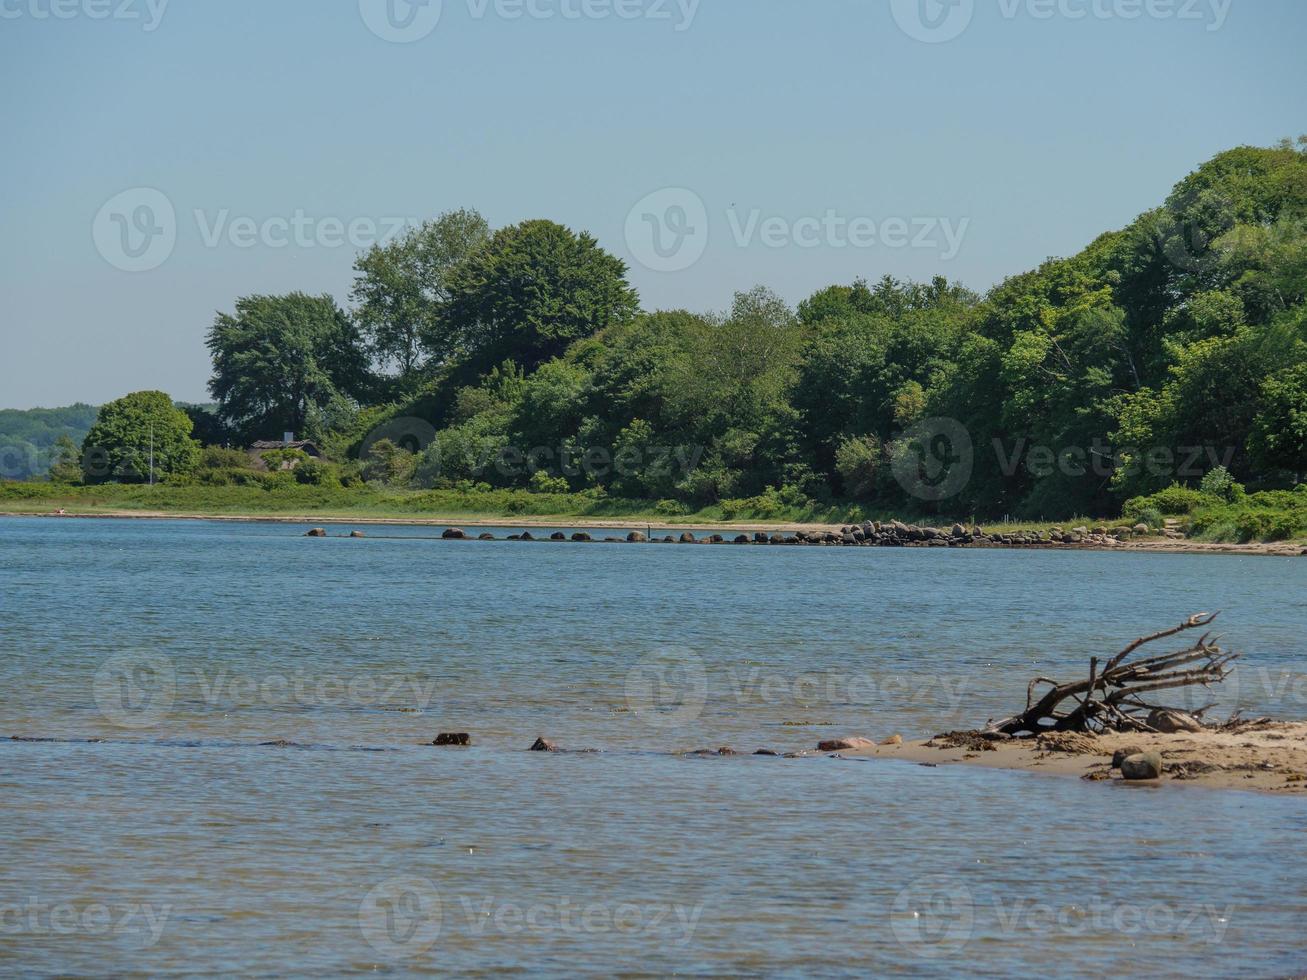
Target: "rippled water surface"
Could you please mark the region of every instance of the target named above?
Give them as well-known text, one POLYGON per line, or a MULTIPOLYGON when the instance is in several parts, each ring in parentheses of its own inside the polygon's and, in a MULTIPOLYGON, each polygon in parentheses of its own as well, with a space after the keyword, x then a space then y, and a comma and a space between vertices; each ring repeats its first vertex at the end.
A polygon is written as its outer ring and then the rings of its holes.
POLYGON ((1307 968, 1307 810, 1301 800, 1175 787, 1135 790, 1025 774, 868 761, 751 756, 753 749, 803 750, 834 734, 915 735, 972 725, 1022 704, 1029 676, 1086 673, 1088 659, 1201 609, 1219 609, 1227 641, 1250 655, 1217 707, 1307 718, 1307 562, 1285 558, 996 551, 443 542, 431 528, 366 528, 367 539, 304 539, 302 525, 0 518, 0 737, 0 796, 0 972, 83 974, 429 972, 840 974, 1288 975, 1307 968), (433 748, 437 732, 471 732, 471 748, 433 748), (522 751, 541 734, 572 750, 551 755, 522 751), (742 755, 697 758, 684 752, 727 745, 742 755))

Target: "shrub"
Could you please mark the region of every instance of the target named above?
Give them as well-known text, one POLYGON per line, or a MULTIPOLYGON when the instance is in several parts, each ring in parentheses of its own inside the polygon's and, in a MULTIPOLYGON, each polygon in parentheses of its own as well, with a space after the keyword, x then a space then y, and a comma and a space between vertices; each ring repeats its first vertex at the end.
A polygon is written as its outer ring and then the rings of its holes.
POLYGON ((550 493, 565 494, 571 489, 565 477, 552 477, 544 470, 538 470, 530 476, 529 487, 532 493, 550 493))
POLYGON ((1149 526, 1150 529, 1162 527, 1164 523, 1164 517, 1162 512, 1156 507, 1148 506, 1139 510, 1132 519, 1139 523, 1143 523, 1149 526))
POLYGON ((1203 477, 1200 486, 1200 493, 1231 503, 1245 497, 1245 490, 1243 486, 1235 481, 1225 466, 1216 466, 1203 477))

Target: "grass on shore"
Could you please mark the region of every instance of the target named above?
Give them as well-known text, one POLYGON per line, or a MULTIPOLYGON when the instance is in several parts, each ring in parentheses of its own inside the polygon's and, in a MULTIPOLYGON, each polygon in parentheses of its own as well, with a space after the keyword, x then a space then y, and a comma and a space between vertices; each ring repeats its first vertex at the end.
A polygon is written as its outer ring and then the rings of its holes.
MULTIPOLYGON (((291 484, 271 490, 259 486, 79 485, 0 482, 0 513, 66 512, 89 515, 136 511, 221 516, 300 517, 382 520, 499 520, 511 524, 516 519, 542 520, 555 519, 560 522, 627 521, 660 525, 807 524, 839 525, 866 520, 909 520, 943 526, 957 519, 968 525, 976 523, 970 516, 910 516, 875 512, 856 505, 786 504, 769 498, 729 501, 696 509, 649 500, 631 500, 586 494, 535 493, 507 490, 392 490, 368 486, 345 488, 291 484)), ((989 529, 1008 531, 1047 528, 1054 523, 1067 527, 1121 522, 1075 518, 1059 522, 979 522, 989 529)))

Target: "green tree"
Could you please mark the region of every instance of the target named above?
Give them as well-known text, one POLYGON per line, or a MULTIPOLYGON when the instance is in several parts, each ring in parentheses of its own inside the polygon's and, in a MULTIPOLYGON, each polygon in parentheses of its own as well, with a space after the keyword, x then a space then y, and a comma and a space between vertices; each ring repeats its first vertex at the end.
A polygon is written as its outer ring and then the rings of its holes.
POLYGON ((455 347, 441 329, 438 309, 448 298, 448 285, 454 269, 489 239, 490 229, 484 218, 474 210, 448 211, 390 242, 373 246, 356 261, 352 299, 356 305, 355 315, 371 354, 384 366, 395 368, 401 386, 408 383, 427 359, 442 360, 454 352, 455 347))
POLYGON ((501 230, 452 271, 438 324, 424 335, 423 341, 432 351, 454 351, 480 371, 509 359, 529 370, 563 353, 570 343, 631 319, 638 309, 638 296, 626 280, 626 265, 602 249, 588 232, 579 234, 548 220, 532 220, 501 230))
POLYGON ((1281 470, 1291 474, 1295 483, 1307 474, 1307 360, 1266 380, 1262 387, 1262 408, 1254 422, 1249 449, 1254 458, 1266 472, 1281 470))
POLYGON ((81 482, 83 475, 80 449, 68 435, 60 435, 51 451, 48 478, 52 483, 71 484, 81 482))
POLYGON ((234 315, 219 313, 206 339, 215 368, 208 387, 218 402, 218 417, 245 440, 280 436, 283 431, 303 433, 309 421, 322 415, 341 396, 359 400, 367 394, 370 381, 367 359, 357 328, 329 295, 311 296, 297 292, 280 296, 257 295, 238 298, 234 315))
POLYGON ((192 423, 186 412, 176 407, 168 395, 159 391, 140 391, 125 396, 102 407, 82 446, 81 459, 85 482, 91 483, 111 481, 137 483, 170 475, 188 473, 197 465, 201 446, 191 437, 192 423))

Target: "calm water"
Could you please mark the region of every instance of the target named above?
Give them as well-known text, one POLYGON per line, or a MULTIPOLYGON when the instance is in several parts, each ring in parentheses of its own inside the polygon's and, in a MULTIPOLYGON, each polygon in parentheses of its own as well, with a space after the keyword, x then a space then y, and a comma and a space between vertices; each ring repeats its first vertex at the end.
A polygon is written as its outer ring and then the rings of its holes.
POLYGON ((1307 718, 1307 562, 1295 559, 951 550, 815 549, 439 542, 427 528, 367 528, 368 539, 304 539, 302 525, 0 519, 0 734, 45 741, 0 741, 0 973, 56 974, 436 972, 833 974, 1282 975, 1307 970, 1307 807, 1299 800, 1178 788, 1131 790, 1024 774, 821 758, 685 757, 697 748, 801 750, 832 734, 914 735, 976 724, 1022 703, 1028 676, 1084 673, 1089 659, 1201 609, 1222 609, 1221 630, 1250 657, 1218 707, 1307 718), (473 733, 468 750, 426 745, 442 730, 473 733), (525 753, 538 734, 584 752, 525 753))

